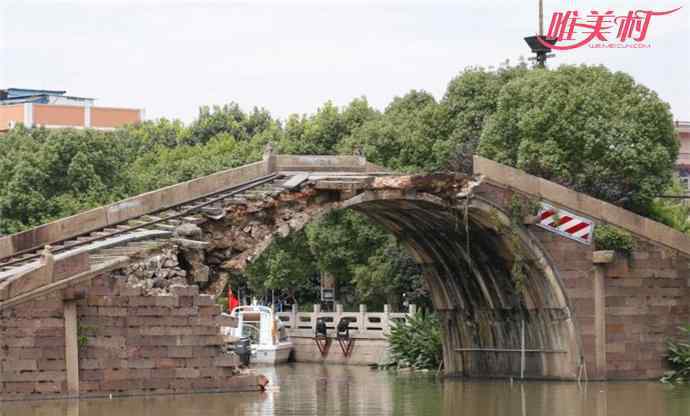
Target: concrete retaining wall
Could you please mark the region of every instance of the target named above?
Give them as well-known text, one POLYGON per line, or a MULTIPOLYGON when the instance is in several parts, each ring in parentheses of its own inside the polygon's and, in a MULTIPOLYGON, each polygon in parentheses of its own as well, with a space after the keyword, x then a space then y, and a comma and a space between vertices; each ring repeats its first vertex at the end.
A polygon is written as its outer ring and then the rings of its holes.
POLYGON ((346 358, 337 340, 331 338, 328 352, 322 356, 313 338, 314 337, 290 337, 294 345, 293 359, 297 362, 323 363, 336 364, 361 365, 377 364, 381 362, 388 347, 388 342, 384 339, 354 338, 351 354, 346 358))

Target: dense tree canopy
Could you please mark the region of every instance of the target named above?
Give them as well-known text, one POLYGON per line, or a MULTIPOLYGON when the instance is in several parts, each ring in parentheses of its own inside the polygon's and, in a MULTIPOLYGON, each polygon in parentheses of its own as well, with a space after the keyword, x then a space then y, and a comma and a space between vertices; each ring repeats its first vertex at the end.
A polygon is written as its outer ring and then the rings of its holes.
POLYGON ((483 156, 514 166, 550 180, 565 184, 575 189, 644 214, 649 213, 655 195, 670 185, 678 148, 669 106, 658 98, 656 94, 623 73, 612 73, 604 67, 563 67, 555 71, 535 70, 507 83, 498 94, 496 110, 488 119, 481 136, 479 151, 483 156))
MULTIPOLYGON (((394 99, 382 112, 371 107, 365 98, 358 98, 341 108, 328 101, 312 115, 293 115, 280 122, 264 109, 243 110, 237 103, 201 108, 197 119, 189 124, 162 119, 106 132, 78 130, 13 129, 0 140, 0 233, 11 233, 132 195, 260 159, 265 144, 272 141, 282 153, 317 154, 350 154, 361 151, 371 161, 396 170, 419 172, 461 167, 474 152, 651 216, 686 232, 688 210, 672 202, 654 200, 654 196, 672 186, 671 175, 678 150, 669 107, 652 92, 623 73, 612 73, 603 67, 566 66, 553 70, 532 70, 523 65, 512 67, 505 65, 497 69, 468 68, 451 80, 441 101, 424 91, 415 90, 394 99)), ((387 232, 354 212, 334 212, 299 233, 277 241, 246 270, 246 283, 256 292, 290 287, 288 295, 300 301, 315 300, 319 272, 335 275, 344 301, 379 304, 401 298, 401 293, 418 300, 425 297, 419 269, 387 232)))

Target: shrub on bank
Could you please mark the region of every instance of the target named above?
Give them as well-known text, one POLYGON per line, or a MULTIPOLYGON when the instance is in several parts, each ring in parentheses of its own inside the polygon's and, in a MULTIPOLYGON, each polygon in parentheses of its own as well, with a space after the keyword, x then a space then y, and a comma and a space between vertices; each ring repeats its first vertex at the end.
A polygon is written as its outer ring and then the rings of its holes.
POLYGON ((391 361, 386 365, 400 367, 412 367, 416 369, 438 369, 442 360, 442 346, 440 330, 440 322, 437 316, 431 313, 418 313, 408 318, 406 322, 394 324, 387 336, 390 344, 391 361))
POLYGON ((685 327, 678 328, 688 337, 685 342, 680 341, 678 342, 671 340, 668 341, 668 354, 667 359, 673 369, 665 374, 661 381, 667 383, 680 383, 690 381, 690 324, 685 327))
POLYGON ((615 226, 603 224, 596 227, 594 234, 594 241, 597 250, 614 250, 629 255, 634 248, 634 239, 629 233, 615 226))

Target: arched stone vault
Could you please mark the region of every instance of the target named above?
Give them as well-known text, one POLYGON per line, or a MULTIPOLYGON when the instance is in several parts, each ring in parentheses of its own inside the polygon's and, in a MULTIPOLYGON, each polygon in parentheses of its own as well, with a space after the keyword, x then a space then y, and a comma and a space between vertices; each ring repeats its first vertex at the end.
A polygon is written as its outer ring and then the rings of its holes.
MULTIPOLYGON (((462 198, 457 197, 459 191, 468 190, 469 179, 441 175, 398 178, 396 183, 387 183, 385 178, 369 183, 366 189, 356 195, 319 189, 311 184, 301 189, 241 205, 227 207, 225 219, 203 225, 211 245, 209 257, 223 251, 221 270, 238 271, 270 245, 273 235, 284 235, 302 228, 305 224, 333 209, 354 209, 384 227, 397 237, 421 266, 431 292, 433 304, 442 317, 444 357, 447 374, 474 376, 513 376, 520 373, 521 326, 524 320, 526 350, 526 374, 531 377, 556 378, 575 378, 579 369, 581 352, 569 307, 559 277, 537 239, 522 227, 513 225, 508 215, 494 203, 466 192, 462 198)), ((217 279, 212 291, 221 291, 225 279, 217 279)))
POLYGON ((528 352, 526 372, 533 377, 573 378, 577 376, 580 355, 575 331, 564 292, 557 275, 536 239, 523 229, 513 226, 505 213, 488 201, 471 197, 465 208, 464 199, 453 203, 429 194, 394 195, 374 191, 344 203, 344 207, 357 210, 395 234, 422 266, 432 294, 433 304, 443 318, 444 359, 449 373, 471 376, 501 376, 518 374, 520 369, 520 353, 504 351, 472 351, 468 349, 499 349, 520 351, 521 343, 521 324, 525 321, 526 348, 540 350, 544 352, 528 352), (525 269, 523 282, 518 283, 512 272, 517 257, 525 269))

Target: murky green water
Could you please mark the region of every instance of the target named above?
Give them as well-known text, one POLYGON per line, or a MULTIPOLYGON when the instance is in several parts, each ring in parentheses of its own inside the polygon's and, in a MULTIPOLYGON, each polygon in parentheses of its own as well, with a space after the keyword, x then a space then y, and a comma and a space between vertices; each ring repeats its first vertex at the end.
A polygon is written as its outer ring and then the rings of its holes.
POLYGON ((454 380, 438 381, 432 377, 420 375, 398 375, 374 371, 364 367, 329 366, 299 364, 260 370, 272 380, 271 387, 266 393, 239 393, 142 397, 72 401, 45 401, 0 403, 0 416, 42 416, 46 415, 93 416, 163 416, 202 415, 206 416, 269 415, 419 415, 508 416, 690 416, 690 387, 671 387, 652 382, 624 383, 588 383, 579 387, 576 383, 542 382, 511 383, 502 381, 472 381, 454 380))

